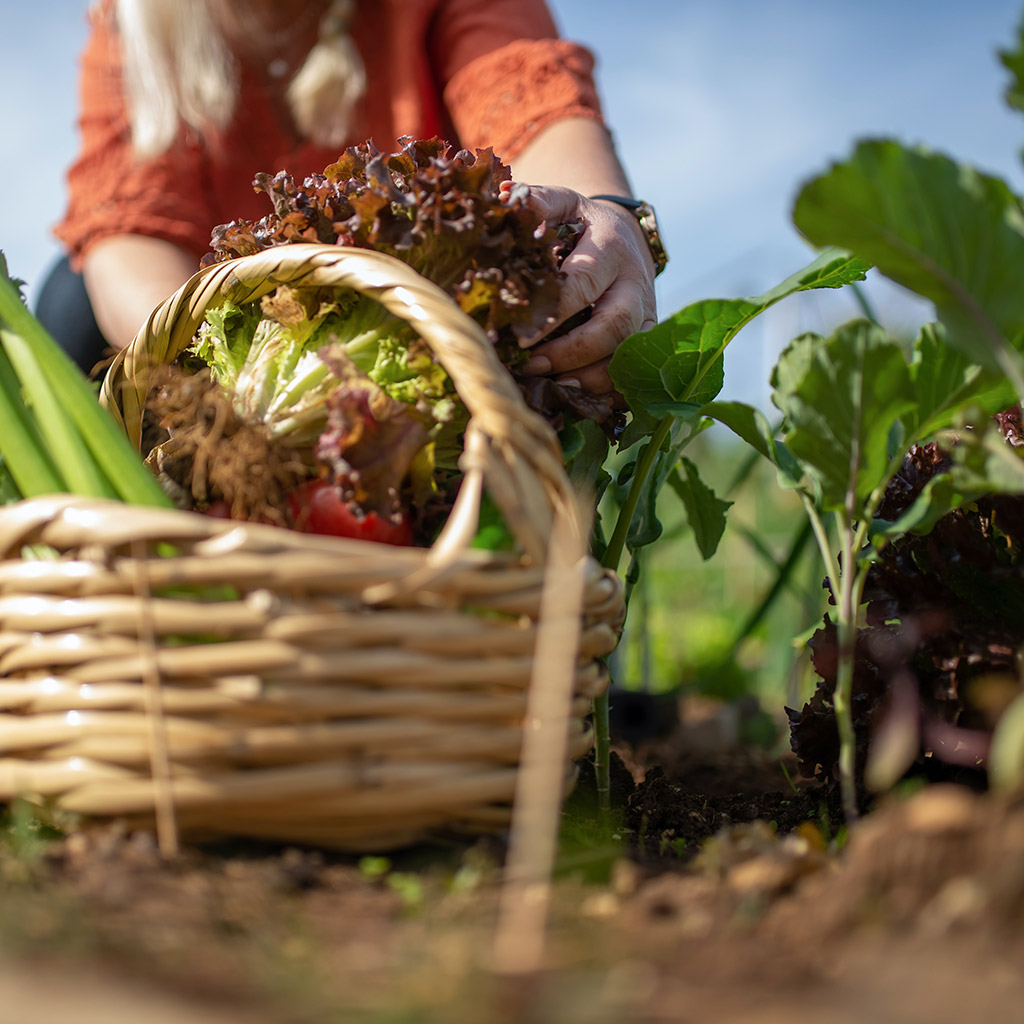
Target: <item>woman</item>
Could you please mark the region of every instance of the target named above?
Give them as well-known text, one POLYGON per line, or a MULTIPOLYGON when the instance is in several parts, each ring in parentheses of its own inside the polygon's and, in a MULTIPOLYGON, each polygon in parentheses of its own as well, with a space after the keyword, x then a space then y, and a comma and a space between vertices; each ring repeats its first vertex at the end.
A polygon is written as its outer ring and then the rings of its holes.
MULTIPOLYGON (((653 278, 663 258, 646 209, 631 209, 628 183, 601 118, 588 51, 558 38, 544 0, 180 0, 102 0, 92 14, 92 33, 82 64, 81 153, 69 173, 70 204, 56 232, 68 249, 71 272, 81 272, 101 336, 114 347, 127 345, 151 310, 193 274, 215 224, 266 212, 250 185, 255 172, 286 170, 298 179, 331 163, 343 147, 370 138, 383 150, 396 148, 399 136, 446 138, 468 148, 492 146, 518 180, 530 184, 533 203, 551 220, 582 219, 587 231, 563 267, 567 273, 559 321, 593 304, 591 319, 550 343, 537 338, 530 370, 601 394, 611 390, 607 362, 622 338, 655 322, 653 278)), ((39 315, 58 335, 68 335, 54 308, 60 278, 41 292, 39 315)), ((74 353, 84 367, 100 353, 74 353)))

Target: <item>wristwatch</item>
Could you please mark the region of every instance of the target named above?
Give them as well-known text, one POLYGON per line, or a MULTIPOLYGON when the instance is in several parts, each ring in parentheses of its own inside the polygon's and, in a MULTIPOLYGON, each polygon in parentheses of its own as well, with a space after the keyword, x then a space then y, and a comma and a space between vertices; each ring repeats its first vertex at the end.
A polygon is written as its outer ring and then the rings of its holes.
POLYGON ((617 195, 598 194, 588 197, 594 200, 603 200, 615 203, 630 211, 636 218, 642 231, 655 264, 655 275, 660 274, 667 267, 668 255, 661 237, 653 207, 644 201, 617 195))

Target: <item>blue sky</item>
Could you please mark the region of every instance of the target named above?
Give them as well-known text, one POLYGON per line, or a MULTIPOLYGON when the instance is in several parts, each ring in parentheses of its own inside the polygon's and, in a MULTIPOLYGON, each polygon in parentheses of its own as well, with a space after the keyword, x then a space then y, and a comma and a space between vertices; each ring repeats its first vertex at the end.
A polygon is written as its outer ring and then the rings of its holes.
MULTIPOLYGON (((1024 0, 864 0, 856 4, 773 0, 549 0, 563 34, 591 46, 598 58, 598 80, 607 116, 636 192, 656 204, 673 260, 658 282, 659 312, 663 316, 698 298, 761 293, 804 263, 811 254, 789 223, 789 208, 801 182, 848 154, 857 138, 887 136, 932 147, 1004 178, 1024 192, 1024 118, 1009 112, 1001 98, 1006 79, 995 52, 1009 44, 1024 10, 1024 0)), ((64 169, 74 155, 76 59, 85 37, 85 0, 52 0, 48 3, 8 5, 0 47, 0 138, 4 139, 0 169, 0 243, 13 273, 27 280, 31 298, 58 249, 48 232, 64 205, 64 169)), ((746 330, 726 354, 727 394, 764 404, 766 378, 780 346, 798 331, 824 328, 855 313, 851 298, 830 292, 790 299, 746 330)), ((894 327, 911 324, 929 312, 883 281, 871 281, 868 293, 894 327)))
MULTIPOLYGON (((762 293, 808 260, 810 251, 791 225, 790 208, 801 183, 849 154, 858 138, 885 136, 928 146, 1005 178, 1020 192, 1024 186, 1024 117, 1009 110, 1001 97, 1008 78, 995 52, 1010 45, 1024 10, 1022 0, 979 0, 972 4, 946 0, 862 0, 858 3, 824 3, 807 0, 632 0, 627 6, 581 0, 555 0, 562 33, 588 43, 599 56, 599 82, 609 118, 636 192, 656 204, 673 260, 657 284, 661 317, 696 299, 762 293), (627 7, 629 26, 611 13, 615 6, 627 7)), ((758 319, 739 336, 726 355, 726 392, 765 406, 768 376, 780 348, 799 331, 827 328, 858 313, 849 294, 828 291, 793 297, 758 319)), ((867 292, 891 327, 907 327, 931 316, 931 309, 873 274, 867 292)))

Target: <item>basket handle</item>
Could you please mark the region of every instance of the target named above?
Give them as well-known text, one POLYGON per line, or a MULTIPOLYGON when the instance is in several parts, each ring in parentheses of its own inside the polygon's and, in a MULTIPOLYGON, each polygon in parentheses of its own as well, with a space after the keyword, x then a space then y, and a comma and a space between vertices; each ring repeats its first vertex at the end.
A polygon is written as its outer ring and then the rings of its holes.
MULTIPOLYGON (((347 288, 376 299, 387 311, 411 324, 448 373, 470 413, 463 468, 468 480, 479 474, 528 557, 543 564, 555 515, 575 515, 574 501, 555 431, 530 409, 482 329, 445 292, 398 259, 375 251, 315 243, 281 245, 202 269, 152 312, 133 342, 116 356, 102 383, 101 400, 137 448, 141 443, 142 417, 153 369, 170 363, 189 346, 209 307, 225 299, 240 304, 256 301, 279 286, 347 288)), ((478 488, 464 486, 467 501, 457 502, 460 514, 449 518, 459 524, 441 535, 435 548, 461 548, 476 529, 465 511, 470 495, 478 510, 478 488)))

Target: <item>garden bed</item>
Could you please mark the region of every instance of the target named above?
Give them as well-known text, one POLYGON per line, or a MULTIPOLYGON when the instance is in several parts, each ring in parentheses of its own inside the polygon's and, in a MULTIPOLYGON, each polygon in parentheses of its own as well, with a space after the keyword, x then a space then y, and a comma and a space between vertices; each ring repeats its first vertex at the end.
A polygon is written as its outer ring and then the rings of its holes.
POLYGON ((779 760, 748 748, 701 745, 684 725, 654 745, 619 748, 614 776, 625 811, 613 838, 600 838, 583 787, 566 812, 563 868, 554 891, 547 974, 528 985, 490 973, 502 846, 498 839, 414 847, 385 861, 260 845, 188 847, 174 863, 162 862, 152 836, 108 825, 39 845, 10 829, 3 874, 0 975, 16 1020, 44 1011, 53 1024, 110 1018, 114 1011, 153 1021, 199 1019, 214 1022, 582 1021, 851 1022, 865 1020, 1019 1022, 1024 994, 1024 808, 953 785, 934 785, 875 810, 854 828, 839 853, 819 841, 829 804, 812 784, 792 786, 779 760))

